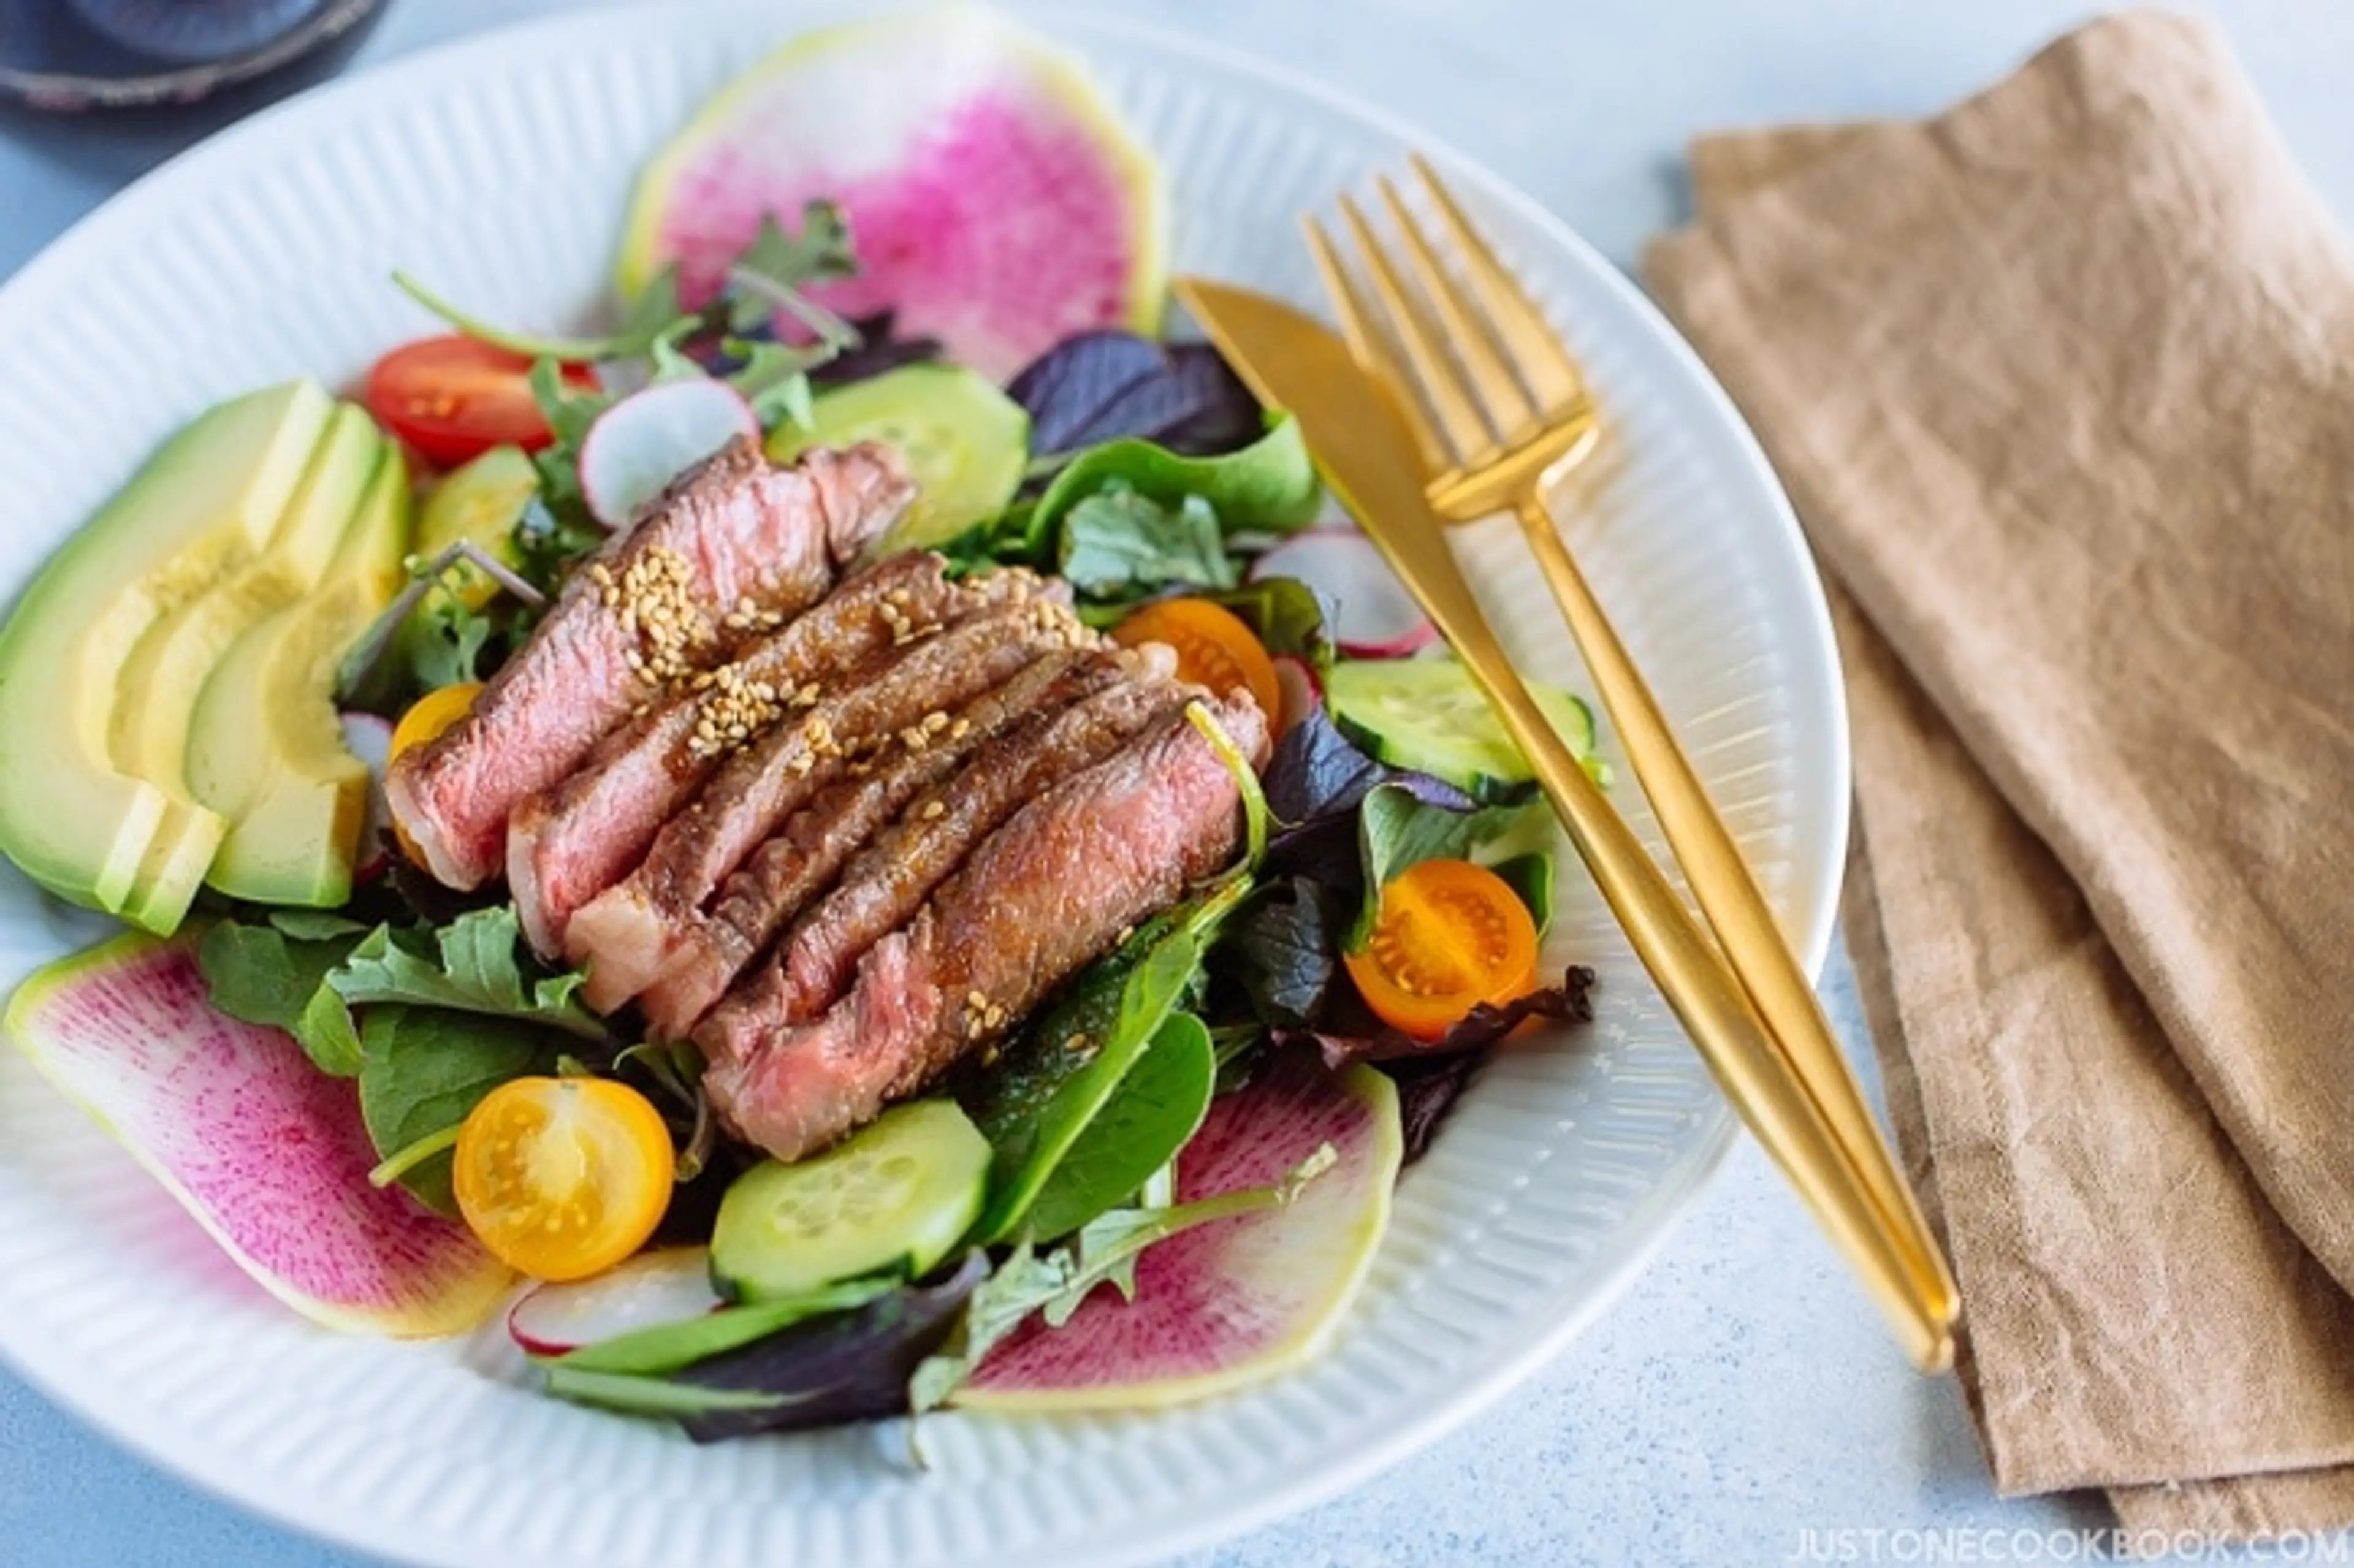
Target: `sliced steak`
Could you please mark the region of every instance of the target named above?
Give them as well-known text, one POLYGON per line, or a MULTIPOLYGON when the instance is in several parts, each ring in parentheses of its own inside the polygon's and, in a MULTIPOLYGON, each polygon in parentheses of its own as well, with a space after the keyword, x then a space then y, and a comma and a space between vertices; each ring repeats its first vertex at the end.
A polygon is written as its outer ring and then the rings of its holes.
POLYGON ((928 795, 846 868, 838 885, 796 919, 774 955, 720 1007, 695 1037, 710 1061, 738 1054, 790 1026, 812 1020, 841 997, 851 982, 858 960, 876 942, 908 921, 936 888, 1002 823, 1061 780, 1101 762, 1144 731, 1181 710, 1192 691, 1164 679, 1143 683, 1121 681, 1063 712, 1038 715, 991 745, 971 768, 928 795))
POLYGON ((866 771, 835 782, 791 817, 725 882, 707 916, 684 930, 663 972, 639 999, 651 1030, 659 1038, 684 1039, 801 906, 831 884, 845 864, 919 794, 956 774, 996 735, 1033 714, 1052 714, 1119 677, 1119 665, 1110 652, 1051 652, 951 714, 949 725, 921 750, 891 747, 866 771))
POLYGON ((850 560, 902 511, 914 493, 895 455, 877 446, 815 451, 793 468, 771 467, 751 441, 737 440, 675 482, 627 534, 616 537, 574 574, 525 646, 494 674, 468 715, 438 739, 397 759, 386 785, 392 811, 442 883, 472 889, 503 867, 508 816, 523 800, 573 772, 599 738, 663 686, 721 659, 733 640, 803 610, 831 588, 837 567, 850 560))
MULTIPOLYGON (((1145 737, 1030 802, 981 847, 908 927, 880 940, 860 962, 855 986, 817 1022, 790 1030, 743 1056, 715 1062, 704 1075, 713 1106, 737 1133, 780 1159, 794 1160, 830 1143, 873 1117, 885 1103, 919 1088, 962 1054, 998 1039, 1062 980, 1114 944, 1124 928, 1175 900, 1188 885, 1230 862, 1240 838, 1237 788, 1216 751, 1183 715, 1170 716, 1145 737)), ((1210 704, 1231 736, 1257 762, 1267 752, 1267 726, 1253 703, 1242 698, 1210 704)))
POLYGON ((927 552, 894 556, 856 576, 781 630, 753 642, 725 665, 702 673, 599 740, 579 770, 519 805, 508 823, 507 875, 526 934, 544 957, 559 954, 571 915, 640 863, 663 824, 719 766, 726 753, 771 725, 814 705, 823 686, 892 647, 903 627, 933 625, 1004 597, 1016 584, 997 573, 969 589, 946 581, 941 556, 927 552))
POLYGON ((790 816, 846 772, 855 750, 863 762, 889 748, 924 749, 949 723, 947 713, 1038 658, 1093 639, 1062 604, 1041 597, 994 606, 891 652, 808 710, 799 723, 783 725, 727 759, 692 802, 663 827, 640 867, 576 912, 566 932, 566 955, 590 969, 584 995, 599 1011, 610 1011, 653 984, 727 874, 790 816))

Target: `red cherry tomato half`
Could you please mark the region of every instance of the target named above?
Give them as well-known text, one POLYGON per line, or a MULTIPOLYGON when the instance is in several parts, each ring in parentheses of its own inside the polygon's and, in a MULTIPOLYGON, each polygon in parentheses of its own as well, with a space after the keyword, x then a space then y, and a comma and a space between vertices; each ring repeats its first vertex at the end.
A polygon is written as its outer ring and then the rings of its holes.
MULTIPOLYGON (((468 461, 492 447, 510 443, 531 450, 546 445, 553 437, 528 385, 531 359, 458 334, 417 339, 395 349, 377 361, 366 377, 366 402, 378 421, 433 464, 447 468, 468 461)), ((588 389, 596 385, 594 374, 585 366, 567 366, 562 374, 567 384, 588 389)))

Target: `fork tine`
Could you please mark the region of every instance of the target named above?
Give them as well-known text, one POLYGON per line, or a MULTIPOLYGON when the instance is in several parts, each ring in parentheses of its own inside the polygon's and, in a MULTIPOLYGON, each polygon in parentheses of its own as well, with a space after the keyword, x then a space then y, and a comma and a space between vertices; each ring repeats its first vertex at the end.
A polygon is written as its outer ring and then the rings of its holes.
POLYGON ((1468 260, 1473 278, 1500 337, 1522 349, 1520 367, 1542 409, 1550 412, 1584 397, 1583 377, 1561 340, 1532 301, 1479 234, 1422 154, 1413 154, 1409 162, 1443 217, 1450 236, 1468 260))
POLYGON ((1345 195, 1341 200, 1341 212, 1365 260, 1394 337, 1403 349, 1413 373, 1406 385, 1419 394, 1455 463, 1469 467, 1487 459, 1496 449, 1494 438, 1472 403, 1421 306, 1412 298, 1358 206, 1345 195))
POLYGON ((1310 214, 1300 220, 1326 292, 1339 315, 1344 337, 1357 364, 1367 373, 1396 388, 1402 395, 1396 401, 1412 431, 1426 473, 1436 473, 1447 468, 1452 461, 1384 342, 1376 326, 1376 315, 1341 261, 1338 250, 1321 224, 1310 214))
POLYGON ((1445 269, 1418 223, 1405 205, 1393 181, 1385 175, 1378 177, 1377 185, 1392 221, 1404 238, 1422 291, 1437 311, 1459 364, 1491 427, 1507 446, 1527 434, 1536 419, 1536 413, 1506 356, 1511 352, 1509 342, 1500 353, 1490 323, 1480 319, 1451 275, 1445 269))

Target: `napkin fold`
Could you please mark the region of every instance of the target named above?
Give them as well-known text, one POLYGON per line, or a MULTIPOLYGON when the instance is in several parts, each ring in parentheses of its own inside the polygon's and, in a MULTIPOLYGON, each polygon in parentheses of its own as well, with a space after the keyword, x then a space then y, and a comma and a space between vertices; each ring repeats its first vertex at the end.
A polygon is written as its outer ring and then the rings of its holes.
POLYGON ((2354 770, 2354 247, 2297 172, 2219 35, 2204 23, 2139 10, 2089 24, 1984 94, 1931 121, 1711 136, 1691 149, 1696 222, 1653 246, 1646 280, 1744 408, 1784 477, 1830 584, 1850 689, 1859 824, 1844 916, 1905 1162, 1949 1248, 1964 1298, 1963 1380, 2003 1491, 2105 1487, 2127 1530, 2249 1536, 2354 1525, 2354 815, 2345 806, 2354 770))

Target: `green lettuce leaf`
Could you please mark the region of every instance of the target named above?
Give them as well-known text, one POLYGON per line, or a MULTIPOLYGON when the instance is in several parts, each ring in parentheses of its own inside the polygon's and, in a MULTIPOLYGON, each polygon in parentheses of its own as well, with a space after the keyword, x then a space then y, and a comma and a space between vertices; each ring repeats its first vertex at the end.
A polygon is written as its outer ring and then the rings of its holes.
POLYGON ((1218 1062, 1208 1029, 1197 1016, 1179 1011, 1167 1016, 1109 1098, 1082 1128, 1039 1191, 1027 1216, 1031 1233, 1043 1238, 1066 1235, 1128 1201, 1171 1162, 1202 1127, 1214 1087, 1218 1062))
POLYGON ((364 1122, 379 1156, 398 1170, 398 1179, 419 1199, 440 1213, 455 1213, 448 1146, 470 1112, 490 1091, 516 1077, 554 1073, 562 1052, 557 1036, 518 1019, 394 1005, 369 1007, 362 1022, 358 1090, 364 1122))
MULTIPOLYGON (((982 1244, 1010 1238, 1023 1228, 1034 1202, 1092 1123, 1123 1089, 1124 1081, 1172 1018, 1202 984, 1202 958, 1224 919, 1250 890, 1249 878, 1238 874, 1193 903, 1157 916, 1117 951, 1081 974, 1060 1001, 1032 1018, 966 1107, 995 1150, 989 1207, 973 1231, 982 1244)), ((1106 1196, 1090 1181, 1058 1199, 1057 1212, 1066 1218, 1102 1196, 1097 1211, 1125 1199, 1150 1171, 1150 1166, 1106 1196)), ((1138 1107, 1138 1119, 1164 1129, 1182 1118, 1182 1097, 1174 1107, 1138 1107)))
POLYGON ((337 1077, 352 1077, 360 1068, 361 1044, 345 1001, 324 982, 326 975, 344 962, 357 942, 351 933, 366 929, 344 921, 341 928, 324 924, 334 916, 299 917, 313 912, 283 912, 292 919, 273 916, 270 923, 255 925, 223 920, 207 928, 198 944, 197 958, 214 1008, 240 1021, 283 1029, 293 1035, 320 1071, 337 1077))
POLYGON ((571 1371, 659 1377, 749 1344, 807 1319, 830 1313, 854 1310, 900 1287, 896 1279, 878 1278, 839 1283, 770 1301, 721 1308, 693 1318, 632 1330, 579 1347, 552 1362, 571 1371))
POLYGON ((1226 553, 1217 514, 1203 497, 1188 494, 1171 506, 1145 496, 1120 481, 1111 481, 1102 490, 1077 502, 1064 518, 1058 546, 1058 570, 1078 593, 1100 599, 1126 599, 1172 585, 1230 589, 1237 579, 1236 567, 1226 553))
POLYGON ((1347 952, 1359 951, 1370 936, 1377 913, 1381 888, 1411 865, 1430 859, 1472 859, 1476 849, 1518 828, 1534 806, 1518 805, 1491 807, 1467 811, 1421 801, 1407 785, 1393 781, 1377 785, 1366 793, 1360 807, 1359 832, 1364 893, 1363 904, 1342 946, 1347 952))
POLYGON ((1265 577, 1231 589, 1204 596, 1232 611, 1244 621, 1270 654, 1295 656, 1309 663, 1321 678, 1333 663, 1334 648, 1327 630, 1323 608, 1313 591, 1297 578, 1265 577))
POLYGON ((511 905, 471 911, 436 929, 380 926, 359 942, 344 962, 326 976, 326 981, 346 1002, 406 1004, 522 1020, 549 1026, 599 1043, 608 1038, 604 1023, 576 997, 586 972, 546 973, 523 955, 519 918, 511 905))
POLYGON ((1040 499, 1029 523, 1034 538, 1052 538, 1066 515, 1082 501, 1116 482, 1164 506, 1177 506, 1191 495, 1207 503, 1225 530, 1288 533, 1312 523, 1321 505, 1321 488, 1297 423, 1288 414, 1271 417, 1266 436, 1237 451, 1209 458, 1185 458, 1147 440, 1122 438, 1087 450, 1063 469, 1040 499))

